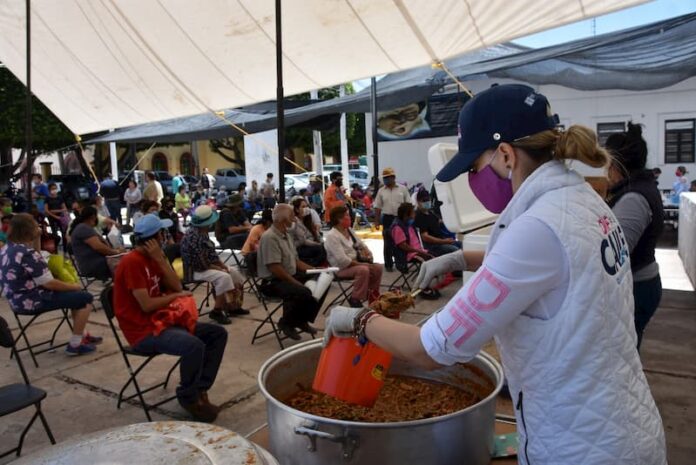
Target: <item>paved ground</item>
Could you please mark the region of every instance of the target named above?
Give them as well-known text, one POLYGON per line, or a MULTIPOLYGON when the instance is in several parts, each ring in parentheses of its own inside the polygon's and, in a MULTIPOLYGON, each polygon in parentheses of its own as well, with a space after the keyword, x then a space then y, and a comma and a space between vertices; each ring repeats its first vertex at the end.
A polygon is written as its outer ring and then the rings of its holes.
MULTIPOLYGON (((57 440, 61 441, 76 435, 116 426, 145 421, 144 412, 135 404, 124 405, 120 410, 116 409, 116 394, 126 378, 125 366, 108 327, 103 311, 93 313, 91 332, 106 336, 96 355, 68 359, 61 351, 38 356, 39 368, 34 367, 26 353, 23 357, 33 383, 49 392, 43 408, 57 440)), ((696 453, 696 424, 692 421, 696 416, 696 302, 693 291, 666 291, 661 308, 647 329, 642 356, 649 381, 663 417, 666 430, 671 465, 691 464, 696 453)), ((280 349, 272 336, 250 346, 251 334, 265 313, 254 297, 247 297, 246 305, 252 312, 249 317, 238 318, 228 327, 230 337, 218 380, 210 394, 212 401, 223 404, 224 408, 216 424, 247 435, 265 422, 265 403, 256 386, 256 375, 262 363, 280 349)), ((26 411, 0 419, 0 451, 13 447, 15 441, 29 417, 26 411)), ((419 300, 416 309, 405 314, 404 321, 415 322, 439 308, 460 286, 457 282, 442 290, 443 299, 433 302, 419 300)), ((17 382, 20 378, 15 362, 8 359, 7 350, 0 360, 0 379, 2 383, 17 382)), ((153 419, 185 419, 186 415, 176 402, 170 402, 153 412, 153 419)), ((175 359, 166 357, 159 357, 143 375, 143 380, 158 380, 175 359)), ((25 451, 46 446, 48 442, 40 425, 35 425, 27 437, 25 451)), ((31 338, 36 339, 50 332, 55 321, 49 314, 31 329, 31 338)), ((0 302, 0 315, 16 326, 5 300, 0 302)), ((383 285, 392 281, 397 275, 384 273, 383 285)), ((378 241, 370 241, 376 256, 380 256, 378 241)), ((155 397, 173 393, 171 386, 166 392, 156 390, 155 397)), ((664 252, 669 260, 674 260, 674 253, 664 252)), ((316 325, 323 328, 323 317, 319 317, 316 325)), ((67 330, 58 337, 67 338, 67 330)))

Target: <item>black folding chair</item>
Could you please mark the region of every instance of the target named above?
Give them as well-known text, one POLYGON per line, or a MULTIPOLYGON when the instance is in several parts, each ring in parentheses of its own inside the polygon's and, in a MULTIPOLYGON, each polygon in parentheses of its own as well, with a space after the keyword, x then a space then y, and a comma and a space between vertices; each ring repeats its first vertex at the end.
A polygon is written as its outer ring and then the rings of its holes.
POLYGON ((7 321, 0 316, 0 346, 10 349, 18 364, 24 383, 18 383, 6 385, 0 387, 0 418, 5 416, 32 406, 35 408, 35 412, 29 422, 21 433, 18 445, 14 448, 4 452, 0 453, 0 458, 7 456, 14 453, 18 456, 20 456, 26 434, 38 417, 41 421, 51 444, 57 444, 46 419, 41 409, 41 402, 45 399, 47 395, 46 391, 31 385, 19 354, 15 347, 15 341, 8 326, 7 321))
POLYGON ((399 274, 395 280, 389 285, 388 289, 391 291, 404 288, 409 292, 413 291, 410 282, 418 275, 422 261, 414 259, 402 266, 397 263, 396 268, 399 274))
POLYGON ((281 310, 283 306, 283 299, 267 296, 262 290, 262 280, 258 278, 257 267, 257 253, 253 252, 247 256, 246 261, 250 279, 250 283, 265 311, 266 316, 256 328, 251 341, 252 345, 259 339, 272 334, 276 337, 281 349, 286 348, 282 342, 289 338, 280 331, 274 318, 277 312, 281 310), (272 329, 264 329, 268 325, 272 329))
POLYGON ((326 314, 333 306, 338 305, 342 305, 348 301, 349 301, 350 295, 349 293, 352 291, 354 284, 354 280, 350 278, 341 278, 335 275, 333 282, 337 283, 339 288, 339 292, 337 296, 324 307, 323 314, 326 314))
POLYGON ((94 284, 99 282, 105 287, 112 284, 112 278, 102 279, 94 277, 88 276, 81 272, 77 261, 72 253, 68 253, 67 256, 75 269, 77 273, 80 283, 82 287, 85 292, 90 292, 89 288, 94 284))
POLYGON ((180 359, 170 368, 164 381, 142 390, 137 380, 138 374, 156 357, 162 354, 156 353, 142 352, 122 342, 121 338, 113 320, 115 316, 112 300, 113 296, 113 287, 109 286, 102 291, 100 299, 112 331, 129 373, 129 378, 118 394, 117 409, 120 409, 121 404, 137 397, 144 411, 148 421, 152 421, 150 411, 161 405, 176 399, 176 395, 168 397, 153 404, 148 404, 144 398, 144 394, 161 387, 166 390, 170 378, 173 372, 180 363, 180 359), (139 357, 144 360, 134 369, 128 357, 139 357), (132 384, 136 393, 124 398, 124 392, 132 384))
MULTIPOLYGON (((184 278, 182 281, 182 287, 192 293, 193 293, 201 286, 206 285, 206 293, 204 299, 202 299, 198 307, 198 312, 199 316, 203 316, 211 312, 209 311, 203 313, 203 307, 210 308, 210 298, 215 298, 215 291, 213 286, 207 281, 193 279, 192 274, 188 270, 184 269, 184 278)), ((170 263, 171 265, 177 258, 181 258, 181 248, 180 244, 171 244, 164 248, 165 255, 170 263)))
POLYGON ((248 235, 234 235, 229 248, 225 248, 221 245, 216 248, 221 252, 230 250, 230 254, 224 262, 226 264, 231 259, 233 260, 235 265, 245 277, 245 281, 243 283, 243 291, 252 292, 256 293, 256 290, 252 283, 252 279, 248 270, 247 258, 242 257, 241 261, 238 255, 241 251, 248 235))
POLYGON ((30 313, 12 308, 11 309, 20 331, 14 341, 14 351, 10 354, 28 351, 35 366, 38 368, 39 366, 36 356, 43 353, 55 351, 57 349, 65 346, 69 343, 66 342, 56 345, 55 342, 56 335, 65 322, 72 334, 72 325, 69 318, 69 309, 64 309, 44 311, 37 313, 30 313), (51 315, 56 314, 53 312, 59 312, 60 316, 50 338, 37 342, 31 343, 28 337, 27 332, 31 325, 40 317, 47 314, 51 315), (24 347, 18 349, 17 344, 21 338, 24 342, 24 347), (30 318, 28 322, 23 323, 20 316, 30 318))

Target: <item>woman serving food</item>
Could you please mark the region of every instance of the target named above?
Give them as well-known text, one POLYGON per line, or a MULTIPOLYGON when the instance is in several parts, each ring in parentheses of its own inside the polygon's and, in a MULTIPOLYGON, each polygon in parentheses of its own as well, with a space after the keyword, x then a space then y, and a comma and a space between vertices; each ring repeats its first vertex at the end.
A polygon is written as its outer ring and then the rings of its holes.
POLYGON ((570 169, 566 161, 574 159, 596 168, 607 166, 610 156, 597 145, 595 133, 585 127, 572 126, 565 131, 556 130, 557 119, 544 96, 525 85, 499 85, 480 93, 464 106, 459 117, 459 152, 437 175, 437 179, 445 183, 466 172, 472 191, 487 209, 500 215, 493 228, 487 252, 455 252, 424 263, 416 285, 426 289, 433 278, 449 271, 466 269, 477 272, 452 299, 421 328, 385 318, 369 309, 334 308, 326 324, 325 343, 333 336, 361 335, 400 358, 429 368, 469 361, 493 335, 498 345, 515 409, 520 440, 520 464, 666 464, 663 426, 638 357, 633 319, 632 279, 628 247, 620 226, 610 209, 575 170, 570 169))

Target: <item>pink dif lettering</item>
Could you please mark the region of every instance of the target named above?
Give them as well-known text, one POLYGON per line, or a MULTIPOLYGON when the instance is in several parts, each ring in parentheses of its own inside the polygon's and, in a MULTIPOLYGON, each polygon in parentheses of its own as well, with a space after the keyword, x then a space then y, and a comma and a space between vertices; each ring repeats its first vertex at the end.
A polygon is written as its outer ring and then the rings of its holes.
POLYGON ((446 335, 450 336, 456 332, 459 328, 464 328, 464 334, 457 339, 454 343, 454 346, 458 348, 471 337, 482 323, 481 317, 474 312, 461 298, 458 298, 454 304, 450 307, 449 312, 453 320, 451 324, 445 331, 446 335))
POLYGON ((493 276, 485 267, 475 278, 468 290, 467 297, 472 307, 478 311, 488 311, 496 308, 503 302, 510 292, 510 288, 505 284, 493 276), (477 287, 484 281, 498 291, 498 295, 493 301, 485 303, 480 301, 476 296, 477 287))

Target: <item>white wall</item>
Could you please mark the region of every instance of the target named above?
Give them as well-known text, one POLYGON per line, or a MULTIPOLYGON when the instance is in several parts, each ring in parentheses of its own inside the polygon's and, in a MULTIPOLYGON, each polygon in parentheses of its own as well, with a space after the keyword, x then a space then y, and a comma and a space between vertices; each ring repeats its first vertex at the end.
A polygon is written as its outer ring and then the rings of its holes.
MULTIPOLYGON (((664 164, 664 132, 665 120, 673 119, 696 118, 696 76, 668 88, 639 92, 619 90, 591 91, 579 91, 555 85, 532 86, 548 98, 555 113, 559 114, 561 121, 567 127, 572 124, 582 124, 596 130, 597 123, 608 122, 632 121, 643 125, 643 135, 647 143, 649 152, 647 167, 661 167, 660 189, 671 189, 677 164, 664 164)), ((379 142, 380 167, 391 166, 397 170, 398 178, 410 182, 425 182, 422 177, 429 172, 427 168, 427 152, 430 146, 439 142, 456 142, 456 137, 452 137, 388 142, 379 142)), ((487 79, 465 83, 475 94, 484 90, 494 83, 510 83, 515 81, 500 79, 487 79)), ((366 114, 367 147, 371 147, 371 114, 366 114)), ((578 169, 586 175, 595 175, 599 172, 577 162, 578 169)), ((688 180, 696 179, 696 163, 684 164, 689 171, 688 180)))
POLYGON ((682 260, 686 273, 691 281, 692 285, 696 286, 696 247, 693 246, 696 242, 696 193, 682 193, 680 197, 679 222, 678 240, 679 250, 679 255, 682 260))
POLYGON ((274 179, 278 189, 277 181, 279 176, 278 167, 277 142, 277 130, 272 130, 263 132, 256 133, 249 136, 244 136, 245 166, 247 185, 250 187, 253 180, 257 181, 259 185, 266 180, 266 174, 270 172, 274 174, 274 179))

